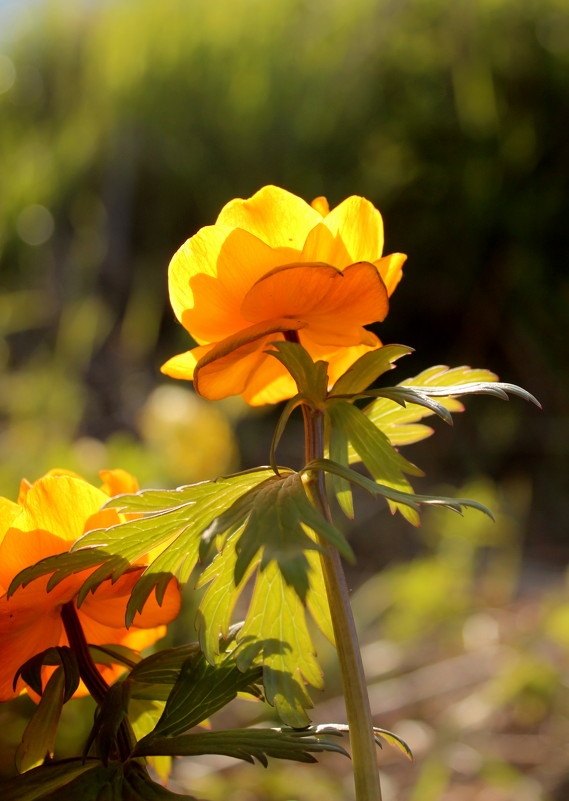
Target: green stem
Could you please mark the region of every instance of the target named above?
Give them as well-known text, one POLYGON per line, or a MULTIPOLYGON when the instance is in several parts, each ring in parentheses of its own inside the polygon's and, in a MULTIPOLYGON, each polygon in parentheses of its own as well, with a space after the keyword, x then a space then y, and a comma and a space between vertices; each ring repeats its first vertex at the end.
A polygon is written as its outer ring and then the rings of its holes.
MULTIPOLYGON (((321 559, 341 672, 344 696, 348 721, 357 801, 381 801, 381 791, 376 756, 376 748, 368 694, 355 624, 349 600, 349 595, 340 556, 336 549, 321 539, 319 544, 325 549, 321 559)), ((324 454, 323 431, 323 414, 305 405, 302 408, 304 417, 306 461, 322 458, 324 454)), ((309 480, 307 488, 315 504, 330 523, 331 515, 326 492, 324 472, 319 471, 309 480)))

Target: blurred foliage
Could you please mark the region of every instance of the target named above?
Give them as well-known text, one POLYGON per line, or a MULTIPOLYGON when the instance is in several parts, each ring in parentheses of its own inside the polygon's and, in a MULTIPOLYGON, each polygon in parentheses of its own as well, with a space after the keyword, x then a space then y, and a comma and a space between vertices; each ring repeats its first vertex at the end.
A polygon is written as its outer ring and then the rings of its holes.
MULTIPOLYGON (((423 552, 405 565, 396 564, 415 551, 415 533, 394 520, 389 537, 370 538, 371 517, 352 533, 363 576, 393 561, 393 566, 360 590, 359 614, 383 685, 432 663, 440 685, 444 660, 499 648, 491 669, 469 688, 424 698, 390 712, 377 706, 378 722, 408 738, 418 758, 415 771, 384 754, 386 797, 426 801, 565 801, 567 758, 558 751, 568 735, 569 592, 565 587, 543 593, 551 574, 520 568, 522 545, 557 567, 566 550, 565 485, 569 451, 567 319, 569 292, 565 187, 569 158, 564 120, 569 116, 569 17, 565 0, 351 0, 217 0, 123 0, 69 3, 62 1, 35 5, 0 43, 0 369, 0 488, 13 498, 21 475, 34 479, 57 463, 94 479, 99 468, 121 466, 136 474, 144 486, 185 483, 227 472, 237 466, 236 430, 244 467, 266 461, 273 421, 236 403, 205 406, 190 390, 158 378, 159 363, 190 345, 167 304, 166 265, 172 252, 200 226, 213 222, 223 203, 274 182, 308 199, 325 193, 333 205, 352 193, 366 195, 384 214, 388 250, 409 253, 406 278, 394 296, 390 315, 378 331, 385 342, 402 342, 419 350, 411 365, 398 368, 397 381, 434 363, 483 365, 538 395, 546 411, 484 399, 472 401, 453 432, 440 424, 436 437, 414 447, 412 458, 429 467, 428 485, 486 472, 499 479, 501 517, 496 528, 469 515, 464 524, 426 524, 423 552)), ((204 796, 242 801, 289 798, 290 787, 302 789, 302 800, 344 798, 346 791, 328 756, 324 772, 294 766, 262 773, 194 763, 191 781, 202 770, 204 796)), ((16 742, 30 702, 23 698, 0 709, 2 731, 16 742)), ((74 744, 86 713, 81 703, 69 704, 69 742, 74 744)), ((484 483, 463 492, 490 504, 495 488, 484 483)))
MULTIPOLYGON (((532 528, 536 550, 544 536, 560 547, 558 501, 568 449, 566 312, 569 298, 565 185, 569 156, 562 120, 568 115, 569 18, 564 0, 482 0, 478 3, 370 0, 284 0, 270 5, 260 0, 140 0, 37 4, 4 41, 0 61, 0 162, 3 177, 0 204, 0 359, 7 370, 0 394, 0 412, 7 421, 0 450, 15 465, 13 474, 3 467, 1 481, 13 485, 25 466, 62 456, 60 447, 78 434, 103 439, 116 431, 137 434, 137 412, 156 381, 158 364, 190 343, 166 304, 166 265, 177 246, 200 226, 212 222, 223 203, 272 181, 308 198, 325 193, 333 204, 355 192, 370 198, 384 212, 389 250, 410 253, 406 275, 380 336, 419 348, 414 372, 435 362, 482 364, 539 395, 546 409, 544 417, 520 407, 496 412, 494 405, 481 407, 480 423, 465 423, 471 440, 487 430, 485 455, 458 453, 464 477, 472 470, 531 470, 536 489, 532 528)), ((449 465, 430 448, 432 466, 442 479, 449 465)))

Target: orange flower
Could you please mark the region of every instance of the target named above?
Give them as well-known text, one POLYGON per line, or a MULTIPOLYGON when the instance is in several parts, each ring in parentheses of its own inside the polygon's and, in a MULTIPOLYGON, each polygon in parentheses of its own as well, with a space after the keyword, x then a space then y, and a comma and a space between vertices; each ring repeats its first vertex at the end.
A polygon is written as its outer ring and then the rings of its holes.
MULTIPOLYGON (((135 479, 123 470, 101 471, 103 489, 97 489, 73 473, 53 470, 33 484, 23 480, 17 504, 0 497, 0 594, 0 700, 7 700, 20 693, 25 686, 20 678, 14 691, 12 684, 17 670, 30 658, 50 647, 68 644, 61 617, 62 606, 74 600, 90 571, 84 571, 66 578, 48 593, 46 587, 50 576, 39 577, 24 588, 19 588, 8 600, 6 592, 12 580, 20 571, 45 557, 68 551, 71 545, 87 531, 112 525, 125 519, 112 509, 99 511, 110 495, 134 491, 138 488, 135 479)), ((108 579, 93 594, 89 594, 77 612, 87 642, 94 645, 120 644, 139 651, 152 644, 166 633, 166 626, 178 613, 180 606, 180 591, 174 578, 169 585, 161 607, 152 595, 141 614, 137 614, 129 630, 124 625, 126 606, 133 586, 145 567, 141 567, 125 574, 114 584, 108 579)), ((111 683, 122 670, 120 666, 99 666, 99 671, 107 682, 111 683)), ((86 694, 81 684, 76 695, 86 694)))
POLYGON ((397 254, 381 257, 383 246, 383 222, 378 210, 366 199, 352 195, 330 212, 325 198, 317 198, 312 205, 279 187, 267 186, 248 199, 234 199, 223 208, 215 224, 201 229, 176 252, 169 266, 170 299, 177 318, 200 345, 168 360, 161 370, 172 377, 193 380, 197 393, 211 400, 239 394, 252 405, 276 402, 293 396, 297 392, 293 379, 275 358, 266 354, 269 343, 283 339, 286 331, 294 331, 313 358, 328 361, 331 384, 364 353, 382 347, 378 338, 362 326, 385 319, 389 298, 400 279, 405 255, 397 254))

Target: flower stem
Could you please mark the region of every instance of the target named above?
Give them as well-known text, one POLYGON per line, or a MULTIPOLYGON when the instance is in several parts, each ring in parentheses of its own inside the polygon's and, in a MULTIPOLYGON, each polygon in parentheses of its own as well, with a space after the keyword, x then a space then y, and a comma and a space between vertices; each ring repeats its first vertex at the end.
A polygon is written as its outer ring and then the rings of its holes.
MULTIPOLYGON (((368 695, 360 650, 345 577, 338 550, 321 539, 319 544, 325 549, 321 559, 340 667, 349 729, 357 801, 381 801, 381 791, 376 756, 376 747, 368 695)), ((305 437, 306 462, 323 457, 323 413, 303 405, 305 437)), ((326 490, 324 473, 320 470, 308 483, 307 489, 314 503, 326 519, 331 523, 331 515, 326 490)))
MULTIPOLYGON (((98 670, 92 658, 74 602, 70 601, 62 606, 61 613, 62 622, 71 648, 75 655, 78 663, 80 677, 95 701, 100 706, 103 702, 109 690, 109 686, 98 670)), ((127 723, 124 719, 120 724, 117 734, 117 741, 120 758, 124 761, 128 758, 134 747, 127 723)))

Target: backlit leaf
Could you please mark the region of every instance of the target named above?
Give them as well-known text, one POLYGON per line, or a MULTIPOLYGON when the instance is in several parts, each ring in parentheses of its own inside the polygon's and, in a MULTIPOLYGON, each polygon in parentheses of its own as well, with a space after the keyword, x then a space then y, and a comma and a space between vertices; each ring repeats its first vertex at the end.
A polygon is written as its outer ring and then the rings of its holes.
POLYGON ((229 636, 231 616, 238 598, 249 578, 260 561, 260 557, 251 563, 247 572, 237 584, 235 577, 235 565, 237 557, 235 548, 240 532, 236 532, 227 539, 222 551, 216 555, 212 562, 202 573, 197 583, 198 589, 209 584, 200 604, 197 615, 197 625, 201 648, 210 663, 214 664, 220 652, 220 643, 229 636))
POLYGON ((413 754, 408 744, 398 736, 392 732, 378 727, 374 727, 374 733, 377 744, 381 747, 381 739, 385 740, 390 745, 395 747, 411 760, 413 760, 413 754))
MULTIPOLYGON (((461 412, 465 408, 455 397, 466 394, 494 394, 503 399, 510 392, 537 403, 535 399, 519 387, 498 383, 496 375, 489 370, 466 367, 449 368, 441 365, 429 368, 413 378, 406 379, 394 388, 411 388, 431 397, 435 397, 450 412, 461 412)), ((433 413, 428 408, 411 403, 403 407, 394 400, 383 397, 374 401, 366 407, 365 413, 386 435, 393 445, 403 445, 418 441, 431 435, 433 429, 417 422, 433 413)))
POLYGON ((68 789, 73 781, 82 774, 93 773, 101 768, 106 771, 99 760, 87 759, 75 759, 38 767, 22 775, 2 781, 2 801, 39 801, 56 792, 60 793, 67 801, 80 800, 76 795, 68 794, 68 789))
POLYGON ((299 343, 284 341, 270 343, 274 349, 266 352, 283 364, 292 376, 298 388, 299 393, 311 404, 317 406, 321 404, 326 397, 328 380, 327 371, 328 363, 323 361, 314 362, 309 354, 299 343))
POLYGON ((143 755, 154 754, 167 754, 189 756, 208 754, 220 754, 244 760, 251 763, 256 759, 266 767, 268 757, 311 763, 317 761, 312 754, 327 751, 348 755, 341 745, 329 739, 330 735, 338 735, 338 731, 331 729, 325 734, 312 727, 301 731, 290 729, 248 729, 193 733, 169 738, 158 738, 138 745, 135 753, 143 755))
MULTIPOLYGON (((338 427, 330 434, 330 424, 331 420, 328 416, 326 428, 328 432, 328 446, 329 456, 331 460, 346 467, 349 467, 349 441, 344 430, 338 427)), ((353 497, 350 484, 346 480, 335 474, 331 474, 331 481, 332 489, 340 507, 348 519, 354 519, 354 514, 353 497)))
POLYGON ((282 720, 290 726, 303 727, 310 722, 305 710, 313 706, 306 688, 306 682, 319 690, 323 687, 322 674, 307 625, 304 605, 293 587, 287 584, 276 564, 272 561, 263 572, 258 571, 252 597, 244 624, 238 635, 239 646, 236 659, 240 669, 246 669, 252 664, 263 664, 263 680, 267 701, 275 706, 282 720))
POLYGON ((187 660, 182 666, 177 679, 168 698, 162 714, 154 730, 147 735, 141 742, 164 736, 170 737, 180 734, 197 725, 234 699, 238 692, 245 691, 261 679, 261 669, 253 667, 243 671, 237 667, 234 657, 231 653, 226 653, 223 659, 214 666, 210 665, 202 654, 187 660))
POLYGON ((443 496, 433 496, 402 492, 373 481, 351 469, 335 463, 326 459, 312 460, 303 469, 308 472, 312 470, 321 470, 328 473, 336 473, 353 484, 360 487, 375 496, 382 496, 399 504, 405 504, 416 510, 418 509, 420 504, 431 505, 439 505, 461 514, 462 507, 474 508, 494 519, 489 509, 479 502, 463 498, 454 498, 443 496))
POLYGON ((52 675, 47 683, 40 701, 27 725, 16 753, 16 767, 19 772, 23 773, 41 764, 47 756, 53 756, 56 734, 64 702, 65 680, 64 670, 60 667, 52 675))
POLYGON ((275 562, 287 584, 293 586, 301 598, 305 599, 308 588, 308 564, 306 552, 314 549, 319 550, 320 546, 307 532, 308 527, 335 547, 348 559, 353 559, 353 554, 343 535, 316 510, 308 498, 301 477, 298 473, 290 473, 285 476, 274 476, 243 495, 225 512, 213 522, 203 536, 206 543, 222 535, 233 527, 240 526, 235 544, 235 582, 240 583, 252 563, 260 555, 260 570, 264 571, 270 563, 275 562))
MULTIPOLYGON (((245 624, 236 636, 240 645, 237 660, 241 667, 246 668, 253 663, 262 664, 264 669, 264 685, 270 702, 275 704, 280 715, 289 725, 302 726, 307 724, 308 718, 304 710, 312 706, 305 684, 305 680, 318 688, 322 686, 321 672, 316 659, 305 616, 306 608, 326 637, 333 643, 334 637, 320 559, 318 551, 307 551, 309 586, 304 607, 294 588, 287 585, 274 562, 256 576, 254 593, 245 624)), ((260 560, 260 556, 253 562, 239 584, 235 583, 235 545, 239 536, 236 532, 226 542, 223 549, 200 577, 199 587, 211 582, 204 595, 198 611, 197 620, 201 645, 209 661, 215 663, 223 637, 228 635, 231 615, 241 592, 260 560)))
POLYGON ((331 396, 356 394, 365 390, 380 376, 394 367, 394 362, 401 357, 413 352, 413 349, 400 345, 388 345, 377 350, 366 353, 362 356, 336 381, 329 394, 331 396))
MULTIPOLYGON (((345 401, 338 401, 327 406, 327 413, 330 419, 330 452, 335 451, 337 447, 336 440, 340 438, 349 442, 359 457, 376 481, 405 493, 412 492, 412 487, 403 474, 422 475, 421 471, 395 450, 385 435, 362 411, 352 404, 345 401)), ((419 520, 417 513, 406 504, 402 505, 388 499, 391 510, 397 509, 412 523, 417 525, 419 520)))
POLYGON ((276 449, 284 432, 287 423, 293 411, 304 402, 305 398, 301 395, 297 395, 287 401, 283 408, 278 420, 273 436, 270 449, 270 463, 275 473, 279 474, 279 471, 276 460, 276 449))

